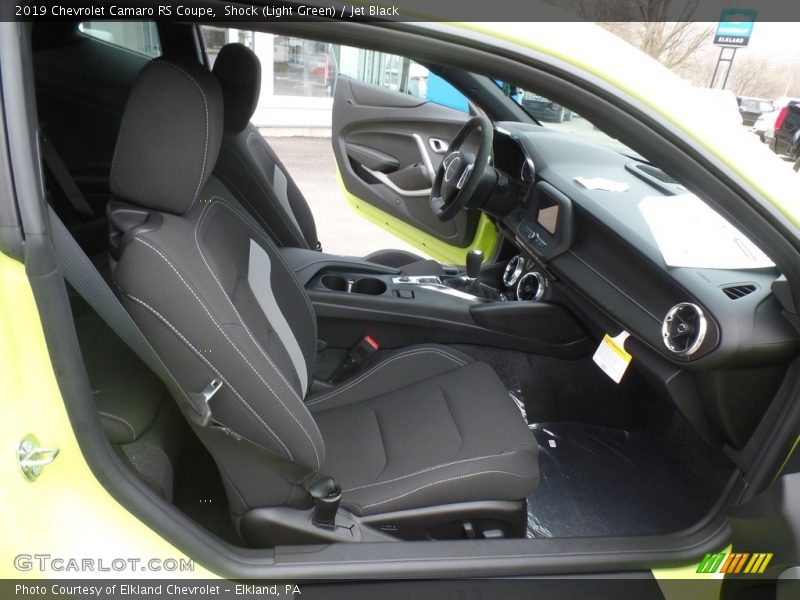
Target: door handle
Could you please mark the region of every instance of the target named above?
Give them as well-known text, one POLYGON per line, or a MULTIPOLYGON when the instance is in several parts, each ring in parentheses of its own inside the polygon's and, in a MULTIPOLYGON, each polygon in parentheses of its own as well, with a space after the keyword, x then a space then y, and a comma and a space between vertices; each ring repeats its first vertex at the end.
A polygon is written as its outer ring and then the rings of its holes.
POLYGON ((429 140, 429 145, 432 151, 437 154, 441 154, 446 153, 449 147, 449 143, 441 139, 430 137, 429 140))

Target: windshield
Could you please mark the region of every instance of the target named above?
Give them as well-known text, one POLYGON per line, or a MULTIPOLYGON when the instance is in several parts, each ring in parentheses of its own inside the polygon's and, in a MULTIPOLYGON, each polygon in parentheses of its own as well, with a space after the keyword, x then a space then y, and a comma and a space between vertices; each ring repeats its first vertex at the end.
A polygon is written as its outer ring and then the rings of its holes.
POLYGON ((543 126, 565 133, 583 138, 588 141, 608 148, 626 155, 641 158, 637 153, 618 140, 606 134, 589 121, 569 108, 561 105, 536 92, 526 90, 518 86, 494 79, 495 84, 502 89, 504 93, 516 103, 530 116, 543 126))

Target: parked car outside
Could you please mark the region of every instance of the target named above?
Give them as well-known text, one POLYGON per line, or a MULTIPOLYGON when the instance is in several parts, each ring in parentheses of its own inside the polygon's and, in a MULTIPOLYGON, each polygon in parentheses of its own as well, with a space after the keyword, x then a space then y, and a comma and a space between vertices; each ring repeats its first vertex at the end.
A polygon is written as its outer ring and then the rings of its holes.
POLYGON ((796 101, 791 101, 780 109, 776 118, 774 125, 774 133, 770 143, 770 148, 778 154, 786 155, 793 159, 797 159, 800 152, 800 102, 796 101))
POLYGON ((765 121, 766 126, 762 137, 762 141, 767 144, 772 149, 774 145, 774 137, 778 118, 782 109, 791 102, 800 102, 800 98, 796 98, 783 96, 776 99, 773 103, 775 110, 771 113, 767 113, 765 121))
POLYGON ((573 117, 573 112, 570 110, 544 97, 531 92, 524 92, 521 104, 524 109, 532 116, 539 120, 557 122, 570 121, 573 117))
POLYGON ((738 97, 737 100, 739 104, 739 111, 742 118, 742 125, 753 126, 757 120, 762 114, 774 111, 775 109, 771 102, 763 99, 750 97, 738 97))
POLYGON ((774 126, 779 110, 771 110, 773 111, 763 113, 762 115, 758 117, 753 126, 751 131, 758 136, 761 141, 766 143, 766 138, 767 132, 771 133, 774 129, 774 126))

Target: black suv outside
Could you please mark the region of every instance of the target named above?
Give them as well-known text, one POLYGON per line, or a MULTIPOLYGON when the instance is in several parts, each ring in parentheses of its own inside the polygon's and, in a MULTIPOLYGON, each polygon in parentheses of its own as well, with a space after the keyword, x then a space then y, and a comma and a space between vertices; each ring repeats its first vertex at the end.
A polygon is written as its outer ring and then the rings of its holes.
POLYGON ((786 155, 795 160, 795 170, 798 168, 800 156, 800 102, 796 101, 792 101, 781 109, 776 119, 774 130, 774 136, 770 141, 770 148, 778 154, 786 155))

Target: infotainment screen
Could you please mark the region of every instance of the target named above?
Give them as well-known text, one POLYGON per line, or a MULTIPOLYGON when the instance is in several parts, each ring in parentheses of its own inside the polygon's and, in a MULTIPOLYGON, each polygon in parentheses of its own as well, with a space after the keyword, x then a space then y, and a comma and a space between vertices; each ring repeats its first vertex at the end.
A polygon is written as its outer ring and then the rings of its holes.
POLYGON ((549 195, 544 193, 539 195, 539 200, 537 208, 536 215, 531 215, 531 217, 536 219, 537 223, 552 235, 555 235, 558 221, 559 206, 549 195))
POLYGON ((572 204, 569 198, 556 188, 544 181, 540 181, 535 186, 528 200, 525 210, 524 216, 517 217, 518 221, 517 229, 518 239, 532 251, 536 256, 547 261, 561 254, 567 250, 572 240, 573 223, 572 218, 572 204))

